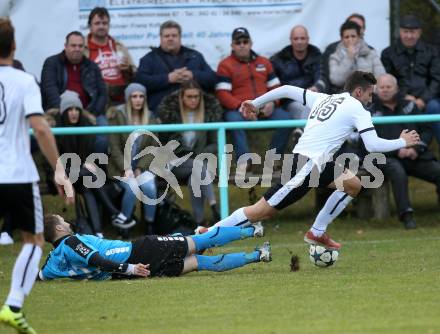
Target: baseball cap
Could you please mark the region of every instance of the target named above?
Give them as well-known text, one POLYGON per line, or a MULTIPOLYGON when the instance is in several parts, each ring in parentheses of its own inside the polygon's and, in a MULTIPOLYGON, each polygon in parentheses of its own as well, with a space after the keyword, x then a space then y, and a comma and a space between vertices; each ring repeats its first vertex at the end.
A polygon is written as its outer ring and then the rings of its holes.
POLYGON ((237 40, 241 38, 243 38, 250 39, 250 35, 248 30, 247 29, 243 27, 238 27, 240 28, 235 28, 232 33, 232 40, 237 40))
POLYGON ((422 27, 421 20, 420 22, 419 18, 413 15, 404 15, 400 20, 400 26, 401 28, 412 29, 418 29, 422 27))

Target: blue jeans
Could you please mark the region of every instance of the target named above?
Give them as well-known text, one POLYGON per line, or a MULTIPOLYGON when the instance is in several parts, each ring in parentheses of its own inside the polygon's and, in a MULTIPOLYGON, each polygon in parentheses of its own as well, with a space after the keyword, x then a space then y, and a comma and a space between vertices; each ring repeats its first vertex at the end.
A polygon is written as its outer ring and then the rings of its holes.
MULTIPOLYGON (((107 154, 108 152, 108 136, 106 135, 96 135, 95 146, 95 152, 98 153, 103 153, 107 154)), ((100 115, 96 117, 96 125, 99 126, 107 126, 108 122, 105 115, 100 115)))
MULTIPOLYGON (((275 148, 277 154, 283 154, 284 150, 289 138, 290 133, 292 129, 290 128, 280 128, 275 131, 271 141, 269 149, 275 148)), ((247 137, 244 130, 235 130, 231 131, 235 153, 235 159, 237 160, 242 154, 249 153, 249 149, 247 141, 247 137)), ((238 110, 229 110, 224 113, 223 117, 226 122, 233 122, 246 121, 238 110)), ((271 116, 266 120, 287 120, 291 119, 289 113, 280 108, 275 108, 271 116)))
MULTIPOLYGON (((434 98, 428 102, 425 112, 427 114, 440 114, 440 98, 434 98)), ((440 144, 440 122, 435 122, 437 123, 431 123, 432 125, 433 133, 438 143, 440 144)))
MULTIPOLYGON (((142 177, 147 179, 147 181, 140 185, 135 178, 131 178, 128 182, 132 182, 132 186, 135 188, 139 187, 144 195, 151 199, 156 199, 157 195, 157 190, 155 180, 153 174, 147 171, 142 174, 142 177)), ((122 206, 121 211, 126 217, 130 217, 132 215, 136 202, 136 196, 133 192, 129 185, 125 182, 119 181, 119 185, 123 188, 124 192, 122 199, 122 206)), ((149 222, 153 222, 155 217, 156 210, 156 206, 143 203, 144 209, 144 216, 145 220, 149 222)))

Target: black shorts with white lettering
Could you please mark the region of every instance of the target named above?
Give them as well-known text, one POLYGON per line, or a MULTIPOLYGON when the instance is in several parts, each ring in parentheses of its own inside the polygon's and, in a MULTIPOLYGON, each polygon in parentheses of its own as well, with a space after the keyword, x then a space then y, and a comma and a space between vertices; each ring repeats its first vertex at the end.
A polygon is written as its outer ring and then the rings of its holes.
POLYGON ((341 175, 344 169, 341 165, 335 168, 335 163, 332 161, 327 162, 320 173, 315 163, 307 157, 294 153, 291 178, 286 184, 279 183, 271 187, 264 195, 264 197, 270 206, 280 210, 296 202, 306 195, 311 188, 325 188, 341 175))
POLYGON ((158 276, 178 276, 182 273, 184 265, 184 260, 188 252, 188 245, 185 237, 159 236, 152 236, 145 236, 134 241, 131 254, 127 262, 133 264, 141 263, 150 265, 151 277, 158 276))
POLYGON ((17 228, 23 231, 29 232, 33 234, 42 233, 44 229, 43 224, 43 211, 39 189, 37 182, 32 183, 14 184, 0 184, 0 217, 2 217, 8 213, 12 220, 13 227, 17 228))

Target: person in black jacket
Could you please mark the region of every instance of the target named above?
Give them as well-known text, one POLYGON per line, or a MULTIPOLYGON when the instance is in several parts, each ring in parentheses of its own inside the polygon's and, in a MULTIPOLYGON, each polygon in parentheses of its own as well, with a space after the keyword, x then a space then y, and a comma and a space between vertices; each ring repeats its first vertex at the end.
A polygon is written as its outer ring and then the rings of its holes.
POLYGON ((201 85, 202 89, 209 92, 213 90, 217 81, 216 73, 210 67, 206 62, 202 54, 195 50, 182 46, 181 41, 181 27, 177 22, 171 21, 166 21, 160 27, 160 47, 156 48, 152 48, 152 51, 142 57, 134 81, 140 83, 146 87, 149 95, 148 100, 148 105, 154 116, 157 116, 157 108, 162 98, 179 89, 181 82, 194 79, 201 85))
MULTIPOLYGON (((100 126, 108 125, 105 116, 105 111, 107 96, 106 88, 99 67, 93 62, 83 55, 85 43, 83 35, 79 32, 73 31, 66 36, 65 47, 61 53, 48 57, 44 63, 41 76, 41 92, 43 100, 43 106, 44 110, 60 107, 60 96, 64 91, 69 90, 76 92, 79 96, 83 106, 96 117, 96 124, 100 126)), ((107 137, 102 135, 96 137, 96 152, 107 153, 107 137)))
MULTIPOLYGON (((379 136, 388 139, 394 139, 399 137, 400 133, 403 129, 416 130, 420 135, 421 142, 413 148, 404 148, 397 151, 386 153, 386 164, 381 166, 386 178, 390 179, 400 220, 402 221, 406 229, 412 229, 416 228, 416 224, 412 216, 413 210, 411 207, 408 190, 408 174, 435 184, 437 188, 437 195, 440 196, 440 164, 435 158, 433 154, 428 148, 430 142, 432 138, 432 132, 429 123, 416 123, 412 124, 397 124, 377 125, 376 130, 379 136)), ((379 77, 376 88, 378 97, 377 101, 373 103, 372 110, 373 116, 414 115, 421 113, 414 101, 405 100, 399 92, 396 78, 389 74, 385 74, 379 77)))
MULTIPOLYGON (((428 44, 421 40, 422 28, 421 21, 416 17, 412 15, 406 15, 400 21, 400 37, 395 44, 383 50, 381 58, 386 71, 396 77, 402 94, 406 100, 413 101, 420 110, 424 110, 428 114, 440 114, 440 59, 434 46, 428 44)), ((434 134, 440 144, 440 122, 433 125, 434 134)))
MULTIPOLYGON (((292 28, 290 35, 291 44, 285 47, 270 59, 274 68, 274 70, 282 85, 291 85, 317 91, 316 84, 320 76, 320 62, 321 52, 316 46, 309 44, 309 38, 307 29, 304 26, 298 25, 292 28)), ((284 103, 284 107, 289 111, 294 119, 307 119, 310 110, 298 102, 289 100, 284 103)))

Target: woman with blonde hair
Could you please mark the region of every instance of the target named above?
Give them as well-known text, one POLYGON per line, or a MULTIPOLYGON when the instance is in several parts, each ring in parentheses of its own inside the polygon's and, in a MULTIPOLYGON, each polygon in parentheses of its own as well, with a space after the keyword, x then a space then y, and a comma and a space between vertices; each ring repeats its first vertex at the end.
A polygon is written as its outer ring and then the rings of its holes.
MULTIPOLYGON (((117 177, 123 177, 126 181, 117 181, 124 191, 122 199, 121 209, 122 213, 128 217, 132 217, 136 202, 136 195, 132 189, 140 189, 145 196, 154 201, 157 196, 157 190, 155 180, 155 176, 148 170, 152 159, 151 155, 147 154, 138 159, 134 157, 147 147, 157 145, 150 136, 133 133, 112 133, 109 138, 110 146, 110 153, 108 171, 110 176, 117 177), (125 157, 124 153, 126 144, 131 146, 131 157, 125 157)), ((154 123, 154 121, 147 106, 147 96, 146 88, 142 85, 137 83, 133 83, 128 85, 125 91, 125 104, 110 108, 107 113, 107 118, 110 125, 144 125, 154 123)), ((152 234, 156 211, 156 206, 143 200, 143 211, 147 234, 152 234)))

